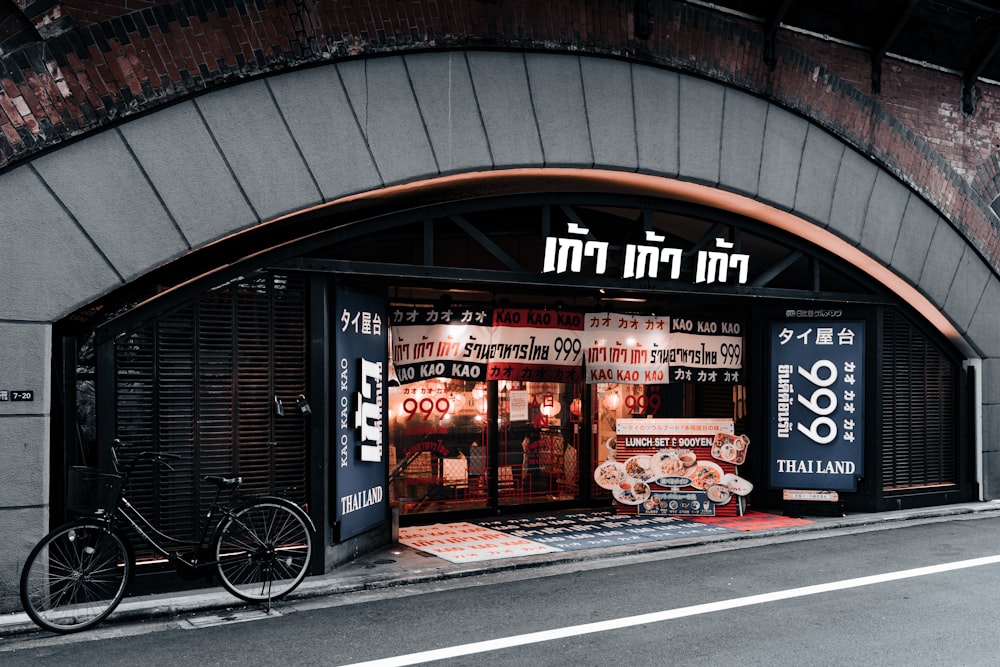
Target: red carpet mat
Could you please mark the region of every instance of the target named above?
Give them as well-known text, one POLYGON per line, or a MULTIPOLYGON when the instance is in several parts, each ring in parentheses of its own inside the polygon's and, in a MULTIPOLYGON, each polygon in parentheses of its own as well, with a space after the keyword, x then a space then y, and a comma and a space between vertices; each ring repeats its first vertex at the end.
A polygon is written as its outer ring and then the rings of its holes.
POLYGON ((776 529, 798 526, 810 525, 815 522, 804 519, 760 512, 750 511, 743 516, 731 517, 691 517, 686 519, 690 521, 715 525, 732 530, 743 531, 756 531, 776 529))

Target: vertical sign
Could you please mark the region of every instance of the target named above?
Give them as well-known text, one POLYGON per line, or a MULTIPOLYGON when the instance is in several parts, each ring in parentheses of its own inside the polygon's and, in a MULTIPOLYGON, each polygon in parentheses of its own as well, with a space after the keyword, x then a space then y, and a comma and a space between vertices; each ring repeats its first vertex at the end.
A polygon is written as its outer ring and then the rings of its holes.
POLYGON ((863 321, 797 321, 772 323, 770 332, 771 370, 770 482, 773 488, 787 488, 852 491, 856 489, 856 479, 863 474, 863 441, 865 325, 863 321))
POLYGON ((335 290, 334 357, 335 368, 334 417, 335 451, 331 457, 334 466, 335 516, 340 525, 340 540, 345 539, 385 523, 388 515, 386 440, 386 405, 388 346, 384 296, 378 293, 338 283, 335 290))

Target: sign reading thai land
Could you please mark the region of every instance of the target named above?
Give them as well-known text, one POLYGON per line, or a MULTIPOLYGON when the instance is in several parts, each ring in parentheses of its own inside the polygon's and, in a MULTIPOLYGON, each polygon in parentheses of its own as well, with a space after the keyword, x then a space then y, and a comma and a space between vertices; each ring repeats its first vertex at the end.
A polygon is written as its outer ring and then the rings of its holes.
POLYGON ((776 488, 854 491, 857 480, 863 473, 865 323, 861 321, 811 321, 772 322, 770 332, 771 363, 770 484, 776 488))

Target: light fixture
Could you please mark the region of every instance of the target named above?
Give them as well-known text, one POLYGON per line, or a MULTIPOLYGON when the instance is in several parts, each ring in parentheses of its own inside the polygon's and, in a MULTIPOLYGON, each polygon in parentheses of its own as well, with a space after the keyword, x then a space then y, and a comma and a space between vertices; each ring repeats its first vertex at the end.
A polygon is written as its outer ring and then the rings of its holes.
POLYGON ((601 301, 613 302, 634 303, 646 303, 647 299, 643 298, 627 297, 602 297, 601 301))
POLYGON ((539 409, 542 415, 549 417, 556 416, 560 414, 562 407, 560 402, 553 400, 542 405, 539 409))
POLYGON ((606 393, 604 401, 605 405, 608 409, 613 411, 618 409, 621 404, 621 398, 617 391, 606 393))

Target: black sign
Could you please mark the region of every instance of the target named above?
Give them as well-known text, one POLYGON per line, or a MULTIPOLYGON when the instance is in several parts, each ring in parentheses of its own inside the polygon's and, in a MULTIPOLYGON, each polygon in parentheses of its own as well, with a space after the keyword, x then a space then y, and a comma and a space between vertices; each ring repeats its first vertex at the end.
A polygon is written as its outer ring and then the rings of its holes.
POLYGON ((340 525, 340 539, 346 539, 383 524, 388 516, 387 464, 386 419, 386 396, 388 363, 388 327, 386 322, 384 297, 379 293, 339 284, 335 293, 335 352, 333 373, 335 380, 334 404, 335 442, 332 446, 331 463, 334 469, 334 489, 335 517, 340 525))
POLYGON ((785 488, 854 491, 856 480, 863 475, 865 323, 860 321, 813 321, 771 323, 771 369, 770 483, 773 488, 785 488))
POLYGON ((34 402, 34 390, 0 390, 0 402, 10 401, 13 402, 34 402))

